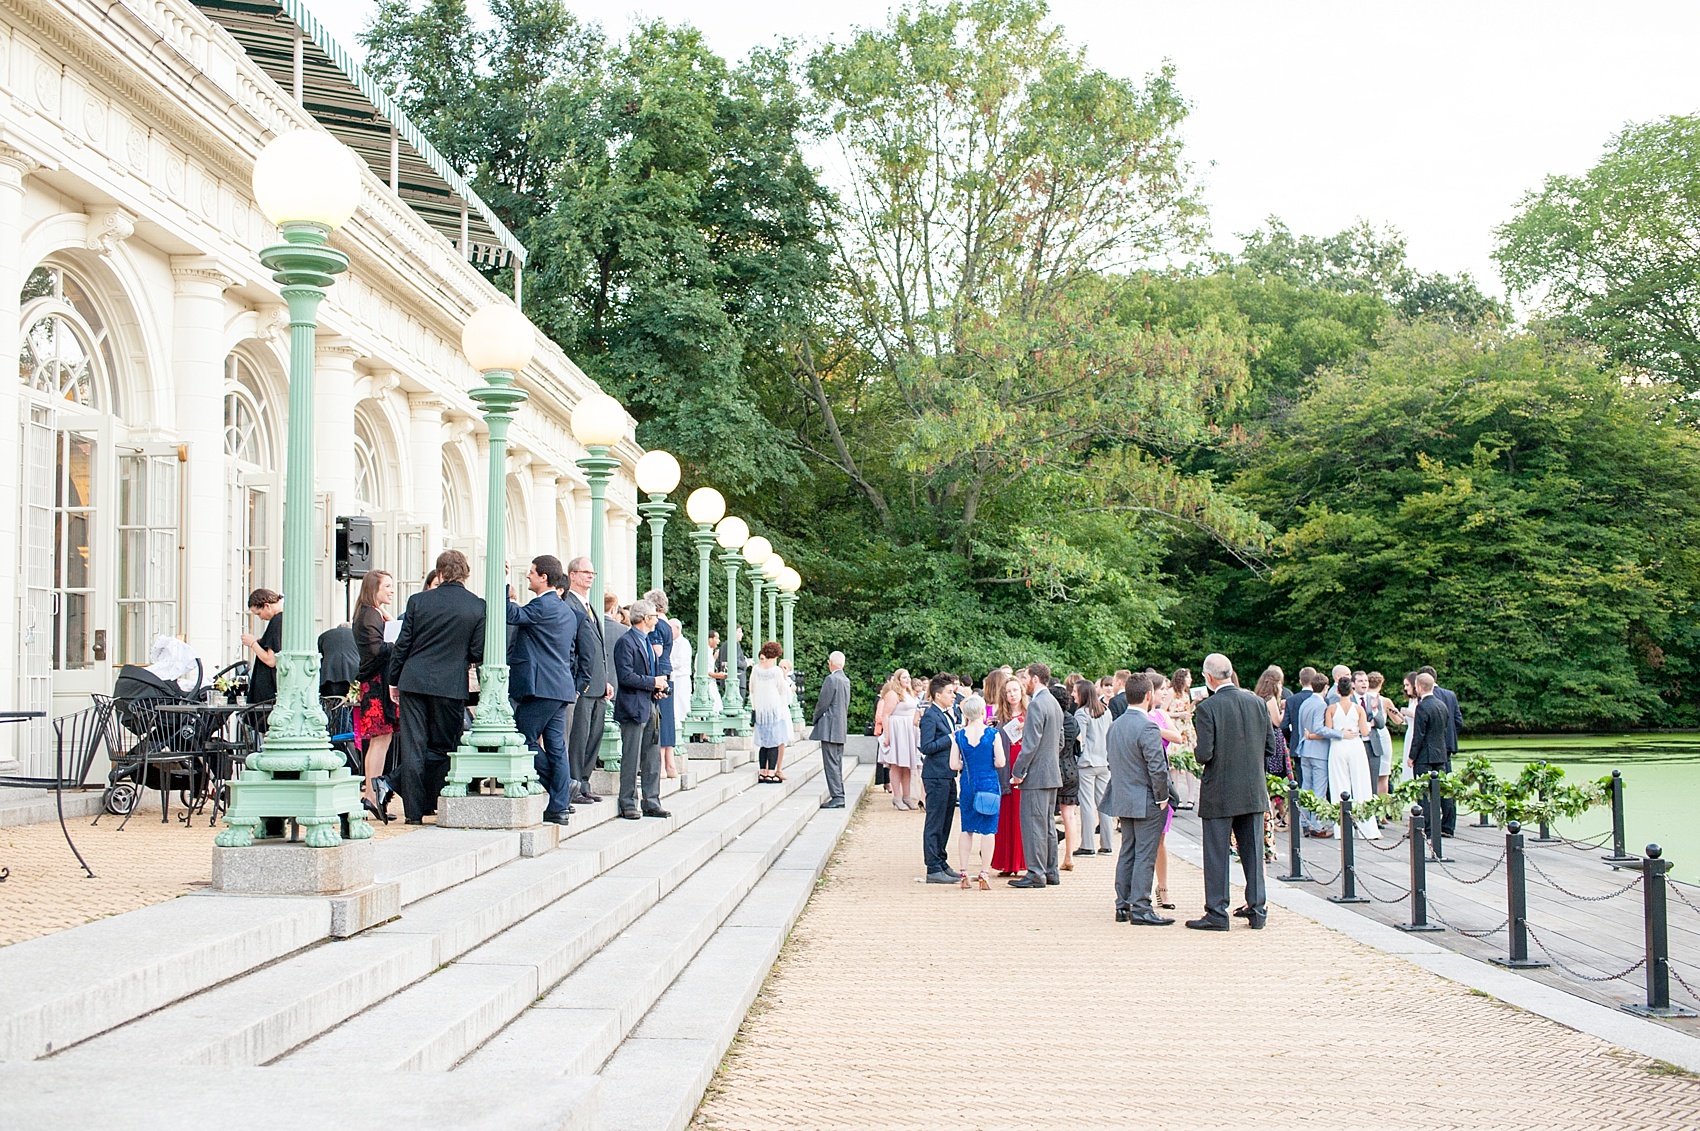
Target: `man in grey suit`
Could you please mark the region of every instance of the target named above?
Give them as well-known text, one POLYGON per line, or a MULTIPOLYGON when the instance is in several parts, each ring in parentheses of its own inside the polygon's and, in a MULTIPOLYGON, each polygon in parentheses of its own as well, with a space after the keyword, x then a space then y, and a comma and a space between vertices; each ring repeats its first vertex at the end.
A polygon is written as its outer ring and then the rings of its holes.
POLYGON ((1061 782, 1060 754, 1064 725, 1061 706, 1049 690, 1051 674, 1047 664, 1033 663, 1019 676, 1031 696, 1023 727, 1022 748, 1012 768, 1011 784, 1021 786, 1020 813, 1024 855, 1027 868, 1025 875, 1009 882, 1011 887, 1037 889, 1060 883, 1054 820, 1057 795, 1061 782))
POLYGON ((1157 724, 1147 715, 1152 705, 1152 686, 1148 675, 1130 675, 1126 687, 1128 710, 1110 726, 1107 741, 1112 784, 1105 802, 1105 811, 1118 819, 1121 842, 1115 875, 1116 919, 1137 925, 1168 926, 1175 920, 1155 914, 1152 904, 1154 870, 1169 803, 1169 765, 1157 724))
POLYGON ((1201 918, 1187 921, 1188 929, 1222 931, 1229 930, 1229 837, 1235 842, 1243 870, 1246 904, 1238 913, 1255 929, 1262 929, 1266 920, 1262 838, 1262 820, 1268 806, 1266 759, 1277 752, 1276 735, 1265 703, 1255 695, 1234 685, 1232 664, 1222 654, 1210 654, 1203 662, 1203 674, 1210 693, 1193 711, 1197 738, 1195 755, 1202 768, 1197 813, 1202 818, 1205 900, 1205 913, 1201 918))
POLYGON ((619 637, 608 637, 601 611, 590 609, 590 592, 596 574, 589 557, 573 558, 567 565, 569 591, 565 598, 579 618, 576 645, 581 671, 575 674, 578 696, 568 742, 570 771, 573 782, 572 803, 594 803, 602 800, 589 792, 590 776, 595 767, 597 751, 603 735, 605 713, 609 701, 614 695, 611 641, 619 637))
POLYGON ((847 716, 851 689, 848 679, 843 672, 845 658, 842 652, 834 651, 828 656, 829 673, 822 683, 813 718, 814 726, 809 738, 820 743, 823 768, 829 795, 820 808, 844 808, 845 802, 842 775, 842 758, 847 735, 847 716))

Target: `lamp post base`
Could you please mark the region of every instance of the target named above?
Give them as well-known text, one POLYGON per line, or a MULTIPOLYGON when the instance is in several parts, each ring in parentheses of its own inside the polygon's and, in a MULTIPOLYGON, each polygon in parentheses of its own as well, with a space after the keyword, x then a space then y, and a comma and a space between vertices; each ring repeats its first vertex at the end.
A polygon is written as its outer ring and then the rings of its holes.
POLYGON ((252 846, 256 840, 282 840, 288 836, 291 823, 301 829, 303 843, 310 848, 335 848, 346 839, 357 842, 374 836, 360 803, 360 779, 353 777, 344 766, 332 771, 319 770, 270 772, 250 766, 239 779, 229 782, 230 806, 224 817, 227 827, 218 833, 214 843, 220 848, 242 848, 252 846))
POLYGON ((605 719, 604 727, 598 749, 598 760, 599 768, 616 774, 619 772, 622 753, 622 745, 619 725, 613 721, 611 708, 605 719))
POLYGON ((475 730, 467 734, 461 746, 450 754, 450 767, 441 796, 446 799, 468 798, 471 783, 492 777, 501 784, 503 798, 523 798, 544 793, 536 772, 534 755, 518 732, 498 733, 488 736, 481 735, 475 730))

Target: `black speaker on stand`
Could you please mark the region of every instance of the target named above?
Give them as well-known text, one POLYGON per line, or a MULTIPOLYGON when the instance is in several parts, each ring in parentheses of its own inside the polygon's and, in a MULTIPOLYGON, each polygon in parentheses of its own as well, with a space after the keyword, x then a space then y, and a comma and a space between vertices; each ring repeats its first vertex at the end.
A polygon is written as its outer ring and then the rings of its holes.
POLYGON ((345 622, 351 621, 351 581, 363 578, 372 568, 374 548, 374 525, 371 518, 364 516, 338 516, 335 521, 335 578, 345 585, 345 622))

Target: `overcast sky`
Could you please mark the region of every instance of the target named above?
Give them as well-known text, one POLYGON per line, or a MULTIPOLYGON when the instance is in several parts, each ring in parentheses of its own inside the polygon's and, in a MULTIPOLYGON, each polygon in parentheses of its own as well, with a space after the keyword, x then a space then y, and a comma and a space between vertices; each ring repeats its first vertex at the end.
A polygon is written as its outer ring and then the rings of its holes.
MULTIPOLYGON (((1194 107, 1185 129, 1189 153, 1205 186, 1217 246, 1237 250, 1235 233, 1249 230, 1273 213, 1301 233, 1332 234, 1360 217, 1404 232, 1413 264, 1424 271, 1470 271, 1492 291, 1502 289, 1490 257, 1493 227, 1510 216, 1518 199, 1550 173, 1581 173, 1595 161, 1608 138, 1628 122, 1700 110, 1695 50, 1700 44, 1700 4, 1690 0, 1616 0, 1611 4, 1550 0, 1430 0, 1424 3, 1302 0, 1052 0, 1052 14, 1097 67, 1136 78, 1172 59, 1181 91, 1194 107)), ((593 7, 568 0, 573 9, 618 36, 638 17, 695 23, 715 50, 732 59, 779 37, 818 41, 885 21, 889 0, 842 0, 818 6, 793 0, 648 0, 619 14, 621 0, 593 7)), ((317 16, 352 50, 376 0, 309 0, 317 16)))

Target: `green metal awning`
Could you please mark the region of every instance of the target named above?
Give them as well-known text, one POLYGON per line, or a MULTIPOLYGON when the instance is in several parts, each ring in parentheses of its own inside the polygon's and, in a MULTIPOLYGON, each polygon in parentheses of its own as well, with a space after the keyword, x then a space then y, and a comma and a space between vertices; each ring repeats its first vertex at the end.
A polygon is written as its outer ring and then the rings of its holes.
POLYGON ((284 91, 294 94, 308 113, 357 154, 423 219, 452 242, 468 260, 484 265, 507 266, 512 258, 523 266, 528 252, 390 98, 299 0, 194 0, 200 9, 225 28, 284 91))

